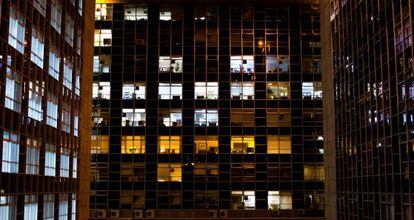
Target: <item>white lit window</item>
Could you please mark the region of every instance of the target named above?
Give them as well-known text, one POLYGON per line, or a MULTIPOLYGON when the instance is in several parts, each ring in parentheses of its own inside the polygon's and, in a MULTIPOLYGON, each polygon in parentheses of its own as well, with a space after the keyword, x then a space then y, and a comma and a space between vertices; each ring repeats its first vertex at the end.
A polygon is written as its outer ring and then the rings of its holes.
POLYGON ((122 126, 145 126, 145 120, 146 118, 145 109, 123 109, 122 112, 122 126))
POLYGON ((171 71, 171 69, 173 73, 182 73, 183 64, 182 57, 172 57, 172 58, 169 56, 160 56, 159 59, 159 72, 163 72, 166 73, 171 71))
POLYGON ((55 176, 56 174, 56 148, 54 145, 46 144, 45 151, 45 176, 55 176))
POLYGON ((302 85, 302 98, 305 99, 322 99, 322 86, 320 82, 303 82, 302 85))
POLYGON ((68 15, 65 18, 65 41, 72 47, 73 47, 74 39, 74 22, 73 18, 68 15))
POLYGON ((43 210, 43 220, 54 220, 54 203, 55 195, 51 194, 46 194, 44 195, 43 210))
POLYGON ((24 52, 24 47, 25 27, 25 20, 24 18, 15 8, 11 7, 10 9, 9 30, 9 34, 8 39, 9 45, 10 45, 18 51, 23 54, 24 52))
POLYGON ((94 40, 94 46, 98 47, 101 46, 111 46, 112 42, 112 30, 110 29, 95 29, 94 40))
POLYGON ((195 99, 218 99, 218 82, 195 82, 195 99))
POLYGON ((254 71, 254 57, 252 56, 231 56, 231 64, 230 62, 231 72, 234 73, 253 73, 254 71))
POLYGON ((76 136, 78 136, 79 128, 79 117, 77 112, 75 110, 73 122, 74 124, 74 136, 78 137, 76 136))
POLYGON ((100 55, 98 56, 94 56, 94 64, 93 69, 94 67, 94 73, 109 73, 111 68, 111 56, 107 55, 100 55))
POLYGON ((19 165, 19 146, 20 136, 21 135, 6 131, 3 131, 3 140, 2 161, 2 172, 11 173, 18 173, 19 165))
POLYGON ((112 20, 113 11, 113 7, 112 4, 99 4, 99 3, 95 5, 95 19, 96 21, 101 20, 108 21, 112 20))
POLYGON ((146 92, 145 88, 145 83, 136 83, 134 84, 124 84, 123 87, 123 98, 124 100, 139 99, 145 99, 145 92, 146 92))
POLYGON ((37 195, 25 195, 24 212, 24 220, 37 220, 38 212, 38 208, 37 195))
POLYGON ((64 65, 64 71, 63 85, 69 89, 70 90, 72 90, 73 84, 72 86, 73 70, 73 65, 69 60, 65 60, 64 65))
POLYGON ((75 94, 79 96, 80 96, 80 71, 79 69, 75 69, 75 94))
POLYGON ((34 27, 32 31, 31 48, 31 61, 35 63, 38 66, 43 69, 44 55, 44 39, 43 35, 36 29, 34 27))
POLYGON ((232 82, 231 85, 231 93, 232 99, 254 99, 254 82, 232 82))
POLYGON ((110 82, 100 82, 96 83, 93 83, 93 98, 96 99, 110 99, 110 93, 111 89, 110 82))
POLYGON ((46 0, 34 0, 33 3, 34 8, 36 8, 39 12, 41 14, 44 16, 45 16, 46 10, 46 0))
POLYGON ((76 151, 73 152, 72 163, 72 178, 77 178, 77 168, 78 156, 76 151))
POLYGON ((47 104, 47 116, 46 123, 51 126, 57 128, 58 112, 58 99, 57 97, 50 93, 48 93, 47 104))
POLYGON ((51 17, 50 19, 51 25, 60 35, 61 31, 61 27, 62 13, 62 9, 61 0, 52 0, 51 3, 51 17))
POLYGON ((37 140, 29 138, 27 138, 26 155, 26 174, 39 174, 39 166, 40 142, 37 140))
POLYGON ((270 191, 268 193, 268 209, 271 210, 287 210, 292 209, 292 196, 290 192, 270 191))
POLYGON ((266 72, 269 73, 283 73, 288 72, 288 67, 289 61, 287 56, 267 56, 266 59, 266 72))
POLYGON ((21 103, 21 82, 20 75, 9 68, 7 68, 6 82, 5 101, 5 107, 20 113, 21 103))
POLYGON ((159 83, 159 95, 160 99, 182 99, 182 84, 180 83, 159 83))
POLYGON ((60 194, 59 197, 59 204, 58 219, 61 220, 68 220, 68 195, 66 194, 60 194))
POLYGON ((147 7, 146 5, 134 4, 125 4, 125 10, 124 8, 125 13, 124 16, 124 20, 147 20, 148 16, 147 7))
POLYGON ((232 191, 231 194, 231 203, 232 207, 231 208, 235 210, 254 210, 255 208, 255 192, 253 191, 232 191))
POLYGON ((72 194, 72 204, 71 217, 72 215, 71 220, 76 220, 76 206, 77 202, 76 198, 76 194, 72 194))
POLYGON ((218 110, 206 109, 196 109, 195 112, 195 126, 214 126, 212 127, 218 126, 218 110))
POLYGON ((43 119, 42 99, 43 94, 44 96, 43 89, 40 85, 38 85, 30 81, 29 86, 29 104, 28 115, 29 117, 38 121, 42 121, 43 119))
POLYGON ((0 219, 16 219, 16 197, 12 196, 0 196, 0 219))
POLYGON ((169 11, 160 11, 160 18, 158 18, 162 21, 170 21, 171 19, 171 14, 173 14, 169 11))
POLYGON ((61 108, 62 106, 61 121, 61 130, 66 132, 69 133, 70 133, 71 119, 71 109, 69 104, 63 103, 62 102, 61 108))
POLYGON ((60 58, 58 54, 59 53, 57 49, 55 47, 51 46, 50 48, 49 55, 49 69, 48 71, 50 76, 51 76, 57 80, 59 80, 59 74, 60 58))
POLYGON ((172 109, 166 110, 160 109, 160 126, 164 126, 171 127, 169 126, 177 127, 182 126, 182 114, 181 109, 172 109))
POLYGON ((69 149, 61 148, 60 163, 60 177, 69 177, 69 149))

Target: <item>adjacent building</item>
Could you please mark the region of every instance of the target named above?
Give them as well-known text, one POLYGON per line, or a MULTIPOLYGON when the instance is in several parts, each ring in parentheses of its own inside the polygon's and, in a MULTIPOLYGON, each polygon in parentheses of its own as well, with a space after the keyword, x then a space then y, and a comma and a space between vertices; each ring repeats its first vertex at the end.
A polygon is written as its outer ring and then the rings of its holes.
POLYGON ((0 173, 0 219, 87 219, 89 206, 89 179, 90 129, 92 69, 93 45, 93 2, 78 0, 47 0, 13 1, 0 0, 0 140, 1 144, 0 173))
POLYGON ((301 217, 324 217, 324 184, 322 110, 322 89, 319 5, 317 1, 205 1, 198 3, 190 1, 110 1, 98 0, 95 9, 95 22, 92 131, 91 158, 91 219, 118 218, 208 218, 221 217, 238 218, 301 217))

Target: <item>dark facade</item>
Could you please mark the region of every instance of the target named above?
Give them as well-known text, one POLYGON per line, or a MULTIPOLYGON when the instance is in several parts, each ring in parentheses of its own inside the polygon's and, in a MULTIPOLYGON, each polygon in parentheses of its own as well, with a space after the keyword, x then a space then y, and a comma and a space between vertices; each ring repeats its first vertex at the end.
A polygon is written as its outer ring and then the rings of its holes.
POLYGON ((414 214, 413 175, 414 168, 413 115, 413 39, 413 1, 404 0, 382 1, 334 1, 325 1, 324 5, 330 4, 330 13, 323 17, 329 22, 331 36, 323 39, 323 44, 333 48, 327 57, 331 60, 326 62, 329 71, 325 71, 327 91, 331 90, 334 95, 330 100, 334 102, 331 121, 334 121, 335 132, 325 139, 333 141, 325 147, 334 152, 330 158, 335 158, 336 173, 328 174, 328 180, 329 184, 336 184, 336 219, 413 219, 414 214), (336 182, 329 181, 336 176, 336 182))
POLYGON ((317 4, 262 1, 247 3, 236 1, 229 3, 210 1, 202 4, 186 3, 154 3, 142 1, 98 1, 95 10, 95 37, 91 179, 91 218, 197 218, 220 217, 245 218, 324 216, 324 185, 322 117, 322 92, 320 62, 319 8, 317 4))
POLYGON ((2 144, 0 150, 0 219, 84 219, 88 217, 89 199, 83 195, 89 193, 88 187, 81 188, 82 183, 89 182, 89 178, 90 130, 90 111, 88 107, 93 103, 90 97, 92 81, 92 38, 93 10, 94 4, 80 0, 60 1, 61 0, 8 1, 2 0, 0 4, 0 109, 0 140, 2 144))

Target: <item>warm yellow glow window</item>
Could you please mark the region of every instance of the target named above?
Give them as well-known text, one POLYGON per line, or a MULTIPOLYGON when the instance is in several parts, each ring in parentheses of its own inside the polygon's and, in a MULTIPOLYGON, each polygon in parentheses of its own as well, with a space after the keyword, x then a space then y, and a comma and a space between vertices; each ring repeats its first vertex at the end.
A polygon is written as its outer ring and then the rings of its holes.
POLYGON ((304 180, 311 181, 323 181, 324 179, 324 166, 322 165, 316 164, 311 164, 309 165, 304 165, 304 180))
POLYGON ((122 136, 121 149, 121 153, 124 154, 141 154, 145 153, 145 136, 122 136))
POLYGON ((162 154, 178 154, 180 153, 181 145, 181 137, 179 136, 160 136, 159 139, 159 153, 162 154))
POLYGON ((199 154, 209 153, 216 154, 218 153, 218 137, 216 136, 195 136, 195 140, 196 153, 199 154))
POLYGON ((94 154, 104 154, 109 152, 109 136, 105 135, 92 135, 91 138, 91 153, 94 154))
POLYGON ((291 154, 291 140, 290 136, 268 136, 267 141, 268 153, 271 154, 291 154))
POLYGON ((181 182, 182 178, 182 171, 181 164, 177 163, 170 163, 172 164, 166 163, 159 163, 158 166, 158 182, 181 182))
POLYGON ((231 139, 231 151, 232 153, 251 154, 255 152, 255 145, 254 136, 232 136, 231 139))

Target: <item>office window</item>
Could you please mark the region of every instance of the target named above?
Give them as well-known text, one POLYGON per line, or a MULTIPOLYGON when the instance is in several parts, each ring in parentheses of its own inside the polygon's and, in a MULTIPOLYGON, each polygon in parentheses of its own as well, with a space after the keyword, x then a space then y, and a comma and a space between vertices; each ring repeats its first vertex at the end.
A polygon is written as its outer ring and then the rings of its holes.
POLYGON ((231 111, 231 125, 234 126, 241 126, 254 127, 255 125, 255 109, 241 108, 232 108, 231 111))
POLYGON ((77 202, 76 195, 74 192, 72 195, 72 201, 71 216, 71 220, 76 220, 76 206, 77 202))
POLYGON ((60 164, 60 177, 69 177, 69 160, 70 154, 69 149, 68 149, 61 147, 60 164))
POLYGON ((194 139, 196 149, 196 153, 199 154, 203 154, 207 153, 214 154, 218 154, 219 151, 218 146, 218 136, 195 136, 194 139))
POLYGON ((66 104, 67 103, 62 103, 61 106, 62 110, 61 115, 61 130, 66 132, 69 133, 70 133, 71 119, 71 112, 70 105, 66 104))
POLYGON ((232 191, 231 194, 231 209, 236 210, 254 210, 255 208, 255 192, 253 191, 232 191))
POLYGON ((68 194, 59 194, 59 202, 58 219, 61 220, 68 220, 68 194))
POLYGON ((121 143, 121 153, 124 154, 141 154, 145 153, 145 136, 122 136, 121 143))
POLYGON ((254 92, 255 94, 254 87, 254 82, 232 82, 231 85, 231 93, 232 99, 250 99, 248 100, 254 99, 254 92))
POLYGON ((94 108, 92 114, 92 118, 93 126, 97 127, 101 126, 105 126, 109 125, 109 121, 110 117, 109 109, 105 108, 94 108))
POLYGON ((5 107, 17 112, 20 112, 21 106, 21 97, 22 93, 21 84, 21 79, 19 74, 9 68, 7 68, 6 73, 6 80, 5 103, 5 107))
POLYGON ((33 3, 33 7, 37 9, 41 15, 45 16, 46 10, 46 0, 34 0, 33 3))
POLYGON ((232 136, 231 139, 231 153, 249 154, 253 154, 255 151, 255 143, 254 136, 232 136))
POLYGON ((65 18, 65 41, 72 47, 73 47, 74 37, 74 21, 72 17, 71 18, 69 14, 67 14, 65 18))
POLYGON ((57 128, 58 114, 58 98, 54 95, 50 93, 48 93, 47 100, 47 116, 46 123, 51 126, 57 128))
POLYGON ((62 11, 62 7, 61 0, 52 0, 51 3, 51 15, 50 22, 52 27, 60 34, 61 33, 61 29, 62 11))
POLYGON ((160 11, 160 18, 159 16, 160 21, 170 21, 171 19, 171 11, 160 11))
POLYGON ((195 99, 218 99, 218 92, 219 90, 218 86, 218 82, 195 82, 195 99))
POLYGON ((45 176, 56 176, 56 148, 54 145, 46 144, 45 147, 45 176))
POLYGON ((74 111, 73 122, 74 126, 73 135, 77 137, 78 137, 79 127, 79 119, 78 110, 76 110, 74 111))
POLYGON ((181 109, 160 109, 159 112, 159 122, 160 126, 175 127, 181 127, 182 125, 182 113, 181 109))
POLYGON ((106 74, 110 73, 112 59, 110 55, 96 55, 98 56, 94 56, 94 64, 93 69, 94 73, 99 74, 106 74))
POLYGON ((124 20, 147 20, 148 16, 148 12, 147 7, 146 5, 138 4, 125 4, 124 13, 124 20))
POLYGON ((3 131, 3 140, 2 161, 2 172, 11 173, 18 173, 19 165, 19 160, 20 136, 21 135, 6 131, 3 131))
POLYGON ((32 29, 31 48, 31 61, 33 62, 39 67, 43 69, 44 57, 44 37, 40 32, 40 31, 35 28, 32 29))
POLYGON ((195 122, 195 126, 210 126, 214 127, 218 126, 218 110, 208 109, 195 109, 195 114, 194 118, 195 122))
POLYGON ((159 162, 157 171, 158 175, 158 182, 181 182, 182 180, 182 169, 181 164, 177 163, 160 163, 159 162))
POLYGON ((120 173, 121 177, 121 181, 128 182, 143 182, 145 178, 145 163, 138 162, 134 161, 135 162, 121 162, 120 173))
POLYGON ((292 209, 292 197, 291 192, 277 191, 268 191, 268 209, 271 210, 288 210, 292 209))
POLYGON ((53 194, 45 194, 43 198, 44 198, 43 205, 43 220, 54 220, 54 205, 55 195, 53 194))
POLYGON ((303 170, 304 168, 304 180, 307 181, 324 181, 324 176, 325 178, 324 171, 324 166, 320 164, 305 164, 303 170))
POLYGON ((291 137, 289 136, 281 136, 269 135, 267 138, 268 155, 269 154, 291 154, 291 137))
POLYGON ((161 154, 177 154, 181 153, 181 137, 179 136, 159 136, 158 140, 159 152, 161 154))
POLYGON ((80 83, 81 85, 80 78, 80 70, 81 69, 77 68, 75 70, 75 94, 79 96, 80 96, 80 83))
POLYGON ((267 56, 266 59, 266 72, 269 73, 283 73, 288 72, 288 69, 289 61, 287 56, 267 56))
POLYGON ((145 126, 146 115, 145 110, 146 109, 122 109, 122 126, 145 126))
POLYGON ((24 220, 37 220, 38 212, 38 206, 37 195, 25 195, 24 198, 24 220))
POLYGON ((92 89, 93 94, 93 98, 96 99, 110 99, 110 97, 111 87, 110 82, 96 82, 98 83, 93 83, 93 91, 92 89))
POLYGON ((290 98, 290 87, 289 82, 272 82, 267 84, 267 98, 270 99, 285 99, 290 98))
POLYGON ((64 67, 63 72, 64 72, 63 85, 70 90, 72 90, 73 84, 72 86, 73 69, 73 65, 69 60, 65 59, 64 63, 64 67))
POLYGON ((18 199, 14 196, 0 196, 0 219, 16 219, 16 199, 18 199))
POLYGON ((50 76, 51 76, 57 80, 59 80, 59 73, 60 61, 59 50, 58 50, 52 45, 50 45, 49 58, 49 69, 48 71, 50 76))
POLYGON ((321 82, 303 82, 302 85, 302 98, 305 99, 322 99, 322 86, 321 82))
POLYGON ((113 5, 111 4, 101 4, 97 3, 99 4, 95 4, 95 19, 96 21, 101 20, 106 21, 110 21, 112 20, 113 12, 113 5))
POLYGON ((146 95, 146 89, 145 82, 142 82, 138 83, 127 83, 123 84, 123 98, 124 100, 139 99, 145 99, 146 95))
POLYGON ((183 64, 182 57, 176 57, 164 56, 160 56, 159 59, 159 72, 170 72, 172 71, 174 73, 182 73, 183 64))
POLYGON ((231 64, 230 62, 231 72, 234 73, 254 73, 254 56, 231 56, 231 64))
POLYGON ((112 42, 112 30, 110 29, 95 29, 94 40, 94 46, 98 47, 111 46, 112 42))
POLYGON ((29 117, 38 121, 42 121, 43 119, 42 99, 42 98, 44 94, 43 89, 41 86, 30 81, 29 86, 29 102, 28 115, 29 117))
POLYGON ((16 49, 19 52, 23 54, 24 52, 24 48, 25 28, 25 20, 23 16, 15 8, 11 7, 10 10, 9 28, 9 32, 8 41, 9 45, 16 49))
POLYGON ((94 154, 104 154, 109 152, 109 136, 107 135, 92 135, 91 138, 91 153, 94 154))
POLYGON ((277 108, 270 108, 268 109, 267 110, 267 126, 270 127, 290 127, 291 123, 291 114, 289 109, 277 108))
POLYGON ((172 99, 176 100, 178 99, 182 99, 182 84, 180 83, 159 83, 159 98, 162 99, 172 99))
POLYGON ((29 138, 27 138, 26 145, 26 174, 39 174, 39 164, 40 150, 41 142, 37 140, 29 138))
POLYGON ((78 155, 76 149, 74 152, 73 150, 72 157, 72 178, 77 178, 77 172, 78 166, 77 168, 78 162, 78 155))

